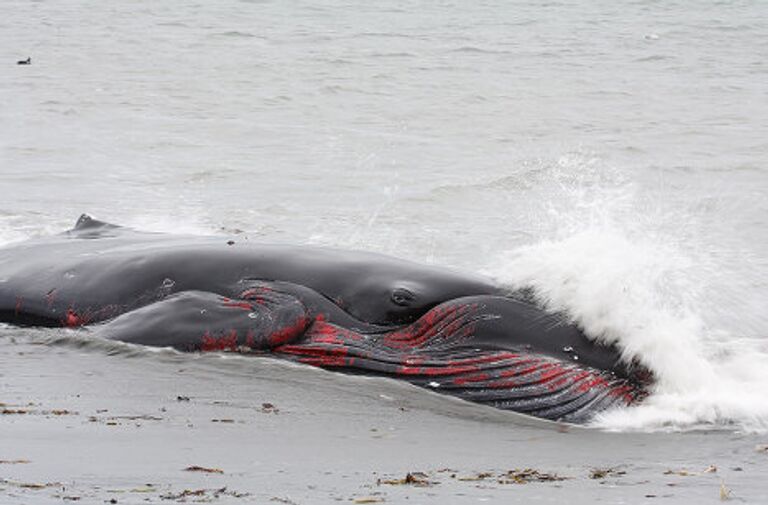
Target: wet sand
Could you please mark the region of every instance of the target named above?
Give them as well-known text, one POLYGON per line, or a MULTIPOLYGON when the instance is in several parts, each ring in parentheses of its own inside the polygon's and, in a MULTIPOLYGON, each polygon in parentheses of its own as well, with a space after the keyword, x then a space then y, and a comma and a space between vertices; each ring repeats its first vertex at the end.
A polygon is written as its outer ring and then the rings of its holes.
POLYGON ((675 433, 612 433, 542 422, 445 397, 391 380, 347 376, 261 358, 214 355, 188 355, 68 337, 52 342, 62 332, 18 330, 5 327, 0 334, 0 502, 10 504, 78 502, 131 504, 188 502, 317 504, 322 503, 662 503, 767 502, 768 453, 761 450, 768 438, 722 431, 675 433))

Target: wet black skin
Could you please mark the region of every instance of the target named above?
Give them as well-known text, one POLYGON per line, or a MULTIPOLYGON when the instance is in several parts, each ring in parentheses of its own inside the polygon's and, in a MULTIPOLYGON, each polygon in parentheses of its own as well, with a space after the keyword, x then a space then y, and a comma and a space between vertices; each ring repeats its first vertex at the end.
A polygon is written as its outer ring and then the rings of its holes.
MULTIPOLYGON (((109 321, 110 338, 151 345, 166 345, 191 351, 185 339, 201 337, 196 328, 204 323, 215 330, 231 327, 248 328, 262 309, 254 306, 253 313, 222 311, 221 297, 237 300, 248 287, 267 285, 288 296, 275 303, 275 311, 292 311, 296 300, 304 306, 310 319, 320 314, 330 322, 358 331, 373 333, 412 323, 434 306, 464 299, 484 312, 470 345, 479 349, 526 349, 566 360, 578 358, 583 365, 627 375, 615 348, 594 345, 573 325, 515 297, 489 279, 371 253, 342 251, 322 248, 257 244, 238 237, 234 239, 180 236, 144 233, 112 225, 82 216, 73 230, 51 237, 30 241, 0 249, 0 321, 21 325, 56 326, 68 325, 68 314, 77 314, 77 325, 109 321), (199 307, 211 308, 200 313, 199 307)), ((265 335, 275 331, 276 327, 259 327, 265 335)))
MULTIPOLYGON (((322 294, 357 319, 374 324, 397 325, 411 322, 438 303, 461 296, 485 294, 501 294, 502 290, 487 279, 414 263, 373 253, 353 252, 324 248, 255 244, 239 239, 173 236, 138 232, 97 221, 85 216, 80 219, 75 229, 58 236, 28 242, 0 250, 0 310, 14 312, 18 301, 22 299, 23 313, 33 324, 57 326, 72 303, 79 309, 119 306, 121 312, 149 303, 172 293, 191 290, 206 291, 234 297, 241 291, 243 283, 252 280, 279 280, 306 286, 322 294)), ((13 315, 5 314, 4 320, 14 320, 13 315)))

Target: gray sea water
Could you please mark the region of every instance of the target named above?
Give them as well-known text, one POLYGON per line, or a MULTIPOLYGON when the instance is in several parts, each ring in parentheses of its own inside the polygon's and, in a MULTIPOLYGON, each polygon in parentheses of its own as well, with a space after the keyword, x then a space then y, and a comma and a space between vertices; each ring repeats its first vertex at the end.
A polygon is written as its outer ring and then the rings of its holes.
POLYGON ((281 2, 264 0, 87 2, 3 0, 0 4, 0 245, 69 228, 81 212, 142 229, 205 234, 240 233, 254 241, 311 243, 372 250, 416 260, 487 273, 511 285, 534 286, 544 304, 567 311, 595 337, 616 342, 656 371, 661 383, 645 407, 613 415, 601 422, 619 430, 723 425, 760 430, 768 428, 768 198, 768 3, 757 1, 481 1, 281 2), (32 65, 15 65, 30 56, 32 65))

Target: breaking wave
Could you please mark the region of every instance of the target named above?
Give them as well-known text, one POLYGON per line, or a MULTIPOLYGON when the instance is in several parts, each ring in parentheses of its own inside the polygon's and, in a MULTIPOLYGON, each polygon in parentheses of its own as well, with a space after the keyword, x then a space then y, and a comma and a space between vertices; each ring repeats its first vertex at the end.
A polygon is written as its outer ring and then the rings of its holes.
MULTIPOLYGON (((717 252, 696 238, 681 233, 681 229, 691 229, 698 216, 675 209, 662 209, 654 217, 643 203, 641 189, 604 167, 596 168, 579 157, 562 159, 552 172, 547 219, 560 225, 551 237, 498 254, 490 273, 513 288, 531 288, 540 302, 552 310, 566 312, 592 339, 618 345, 627 361, 635 359, 653 371, 657 379, 654 393, 639 407, 606 413, 596 425, 614 430, 678 430, 723 427, 762 432, 768 430, 768 346, 760 334, 751 334, 752 327, 733 324, 736 317, 718 318, 720 300, 710 297, 715 280, 721 280, 729 264, 718 261, 717 252), (672 213, 677 226, 668 227, 672 213)), ((749 322, 760 316, 749 313, 749 306, 735 302, 727 308, 749 322)), ((746 279, 732 278, 734 285, 747 286, 746 279)))

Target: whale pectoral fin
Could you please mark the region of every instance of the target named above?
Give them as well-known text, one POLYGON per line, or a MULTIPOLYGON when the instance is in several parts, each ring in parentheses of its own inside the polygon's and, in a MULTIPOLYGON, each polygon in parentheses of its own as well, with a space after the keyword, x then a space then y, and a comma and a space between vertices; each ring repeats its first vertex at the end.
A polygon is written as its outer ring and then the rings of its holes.
POLYGON ((109 339, 157 347, 170 347, 184 351, 250 351, 267 350, 292 341, 303 333, 309 322, 307 311, 299 299, 280 293, 268 293, 258 299, 250 300, 231 299, 214 293, 198 291, 186 291, 120 316, 97 328, 98 335, 109 339))

